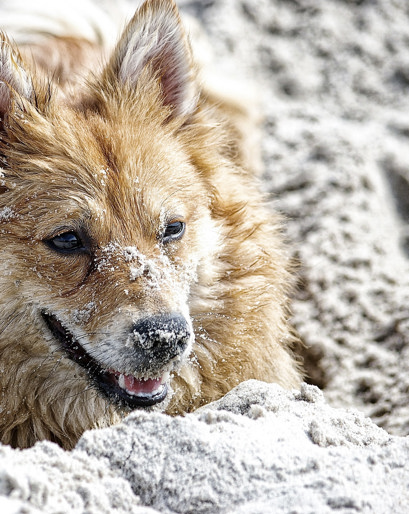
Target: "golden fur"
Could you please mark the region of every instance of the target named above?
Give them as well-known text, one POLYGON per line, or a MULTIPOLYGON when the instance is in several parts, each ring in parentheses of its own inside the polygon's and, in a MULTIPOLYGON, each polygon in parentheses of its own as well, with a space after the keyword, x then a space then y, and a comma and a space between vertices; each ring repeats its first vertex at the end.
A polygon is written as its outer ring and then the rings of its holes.
POLYGON ((52 38, 42 47, 16 49, 3 35, 0 58, 1 171, 0 193, 1 266, 0 333, 0 431, 2 443, 24 448, 42 439, 55 441, 65 448, 72 448, 85 430, 117 423, 130 409, 101 393, 86 369, 71 359, 45 320, 49 316, 81 345, 106 371, 140 376, 128 353, 131 330, 140 319, 175 312, 183 316, 194 333, 184 354, 144 372, 145 378, 160 377, 163 368, 171 372, 171 394, 156 407, 172 414, 183 413, 219 398, 243 380, 254 378, 278 383, 288 388, 299 386, 300 372, 290 350, 297 339, 288 323, 287 297, 292 281, 288 256, 282 241, 279 218, 266 209, 252 174, 242 167, 240 145, 246 135, 231 139, 237 132, 232 121, 223 125, 224 110, 199 85, 188 42, 172 0, 148 0, 135 14, 106 65, 83 81, 84 66, 94 70, 99 58, 95 47, 86 41, 52 38), (74 234, 83 246, 70 252, 55 250, 61 234, 74 234), (185 234, 166 243, 159 238, 175 219, 179 230, 185 222, 185 234), (53 69, 46 71, 48 46, 54 45, 53 69))

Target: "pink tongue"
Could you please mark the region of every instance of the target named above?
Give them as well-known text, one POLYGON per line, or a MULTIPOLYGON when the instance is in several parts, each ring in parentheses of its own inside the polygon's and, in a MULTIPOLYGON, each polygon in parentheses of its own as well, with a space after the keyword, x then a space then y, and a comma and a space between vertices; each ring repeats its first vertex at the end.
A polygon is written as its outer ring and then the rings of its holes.
POLYGON ((125 389, 130 392, 136 395, 145 394, 152 394, 158 389, 161 384, 161 378, 155 379, 139 380, 131 375, 124 375, 124 381, 125 389))

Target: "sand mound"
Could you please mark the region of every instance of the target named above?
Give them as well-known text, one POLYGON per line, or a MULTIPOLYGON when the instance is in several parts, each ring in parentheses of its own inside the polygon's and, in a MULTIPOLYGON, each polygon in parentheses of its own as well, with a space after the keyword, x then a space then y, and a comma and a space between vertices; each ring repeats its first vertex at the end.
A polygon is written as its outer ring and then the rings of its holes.
POLYGON ((326 404, 319 390, 313 386, 304 386, 301 392, 285 392, 279 386, 252 381, 241 385, 221 400, 183 418, 170 418, 161 414, 133 413, 123 424, 113 428, 86 433, 74 451, 67 453, 50 443, 37 444, 34 448, 19 452, 5 448, 1 449, 0 474, 0 493, 9 497, 3 507, 0 496, 1 513, 58 513, 143 513, 154 512, 203 513, 332 512, 405 512, 409 507, 409 500, 406 490, 409 485, 406 463, 409 457, 409 440, 391 436, 360 414, 333 409, 326 404))

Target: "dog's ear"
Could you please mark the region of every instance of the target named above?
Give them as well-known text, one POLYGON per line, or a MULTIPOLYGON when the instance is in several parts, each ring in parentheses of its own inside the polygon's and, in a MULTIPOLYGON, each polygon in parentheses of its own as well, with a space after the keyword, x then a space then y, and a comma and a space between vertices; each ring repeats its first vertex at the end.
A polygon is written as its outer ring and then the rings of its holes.
POLYGON ((173 116, 187 116, 193 112, 196 106, 197 96, 195 84, 195 75, 190 46, 189 42, 182 25, 175 2, 171 0, 146 0, 144 4, 138 9, 126 28, 113 54, 107 69, 111 73, 121 82, 128 83, 131 87, 136 84, 142 72, 146 66, 151 66, 152 70, 160 80, 164 104, 171 107, 173 116))
POLYGON ((24 68, 19 52, 12 46, 10 42, 4 34, 0 33, 0 128, 4 126, 4 121, 10 110, 13 97, 18 98, 24 98, 30 100, 34 93, 31 78, 24 68))

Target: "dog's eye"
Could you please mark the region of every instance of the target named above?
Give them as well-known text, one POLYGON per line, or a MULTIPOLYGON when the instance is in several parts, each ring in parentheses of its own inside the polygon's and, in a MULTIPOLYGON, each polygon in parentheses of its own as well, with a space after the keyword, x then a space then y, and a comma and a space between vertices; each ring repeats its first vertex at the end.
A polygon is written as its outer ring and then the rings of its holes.
POLYGON ((170 243, 168 242, 179 240, 183 235, 185 231, 185 223, 180 221, 175 221, 168 224, 162 237, 163 244, 164 243, 170 243))
POLYGON ((60 252, 67 253, 72 252, 76 250, 83 249, 84 247, 83 243, 80 237, 74 232, 69 231, 58 235, 46 241, 49 246, 53 249, 60 252))

